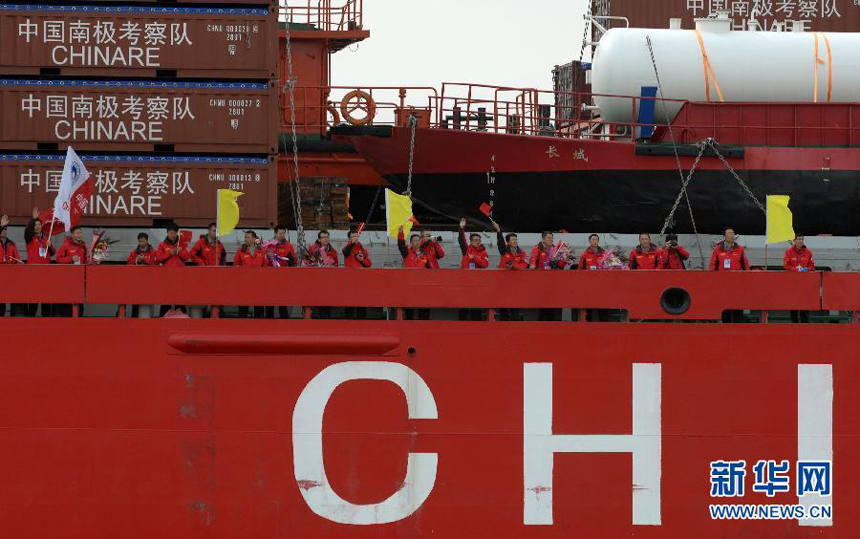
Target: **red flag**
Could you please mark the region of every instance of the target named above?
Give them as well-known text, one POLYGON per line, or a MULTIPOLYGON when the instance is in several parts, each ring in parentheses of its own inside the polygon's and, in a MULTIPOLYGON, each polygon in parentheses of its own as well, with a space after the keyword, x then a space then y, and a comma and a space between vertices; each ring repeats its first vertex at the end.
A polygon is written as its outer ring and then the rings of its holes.
POLYGON ((488 203, 484 203, 479 207, 479 211, 489 218, 493 208, 488 203))
POLYGON ((188 244, 192 241, 193 237, 193 232, 191 231, 182 230, 180 233, 180 243, 183 248, 187 248, 188 244))
POLYGON ((413 216, 408 219, 408 220, 414 224, 416 226, 421 226, 420 222, 413 216))

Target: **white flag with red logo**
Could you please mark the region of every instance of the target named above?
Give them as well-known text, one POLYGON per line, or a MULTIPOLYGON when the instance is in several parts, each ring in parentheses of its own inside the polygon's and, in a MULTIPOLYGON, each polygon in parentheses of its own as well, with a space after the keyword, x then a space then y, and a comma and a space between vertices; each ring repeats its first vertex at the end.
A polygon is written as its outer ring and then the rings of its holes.
POLYGON ((92 185, 89 181, 90 175, 82 161, 70 146, 67 153, 58 193, 55 199, 53 217, 64 224, 64 228, 68 230, 75 226, 88 207, 92 190, 92 185))

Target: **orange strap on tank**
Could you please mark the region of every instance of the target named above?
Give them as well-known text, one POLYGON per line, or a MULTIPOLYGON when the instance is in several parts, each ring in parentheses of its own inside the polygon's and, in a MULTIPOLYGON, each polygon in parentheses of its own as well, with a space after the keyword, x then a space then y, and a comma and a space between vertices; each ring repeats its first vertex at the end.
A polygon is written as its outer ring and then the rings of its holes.
POLYGON ((711 103, 710 90, 710 79, 713 79, 714 86, 720 102, 724 102, 724 99, 714 71, 712 65, 709 60, 701 33, 697 28, 695 31, 701 51, 703 62, 703 66, 705 77, 707 102, 711 103))
POLYGON ((818 38, 820 33, 825 43, 827 54, 827 59, 826 63, 828 68, 828 73, 827 77, 828 81, 827 99, 826 103, 830 103, 832 98, 832 54, 828 39, 823 32, 814 32, 814 91, 813 102, 818 103, 818 66, 825 63, 825 61, 819 58, 819 42, 818 38))
POLYGON ((825 43, 827 51, 828 78, 828 83, 827 102, 830 103, 832 96, 832 55, 830 46, 829 41, 826 35, 821 31, 821 35, 825 43))

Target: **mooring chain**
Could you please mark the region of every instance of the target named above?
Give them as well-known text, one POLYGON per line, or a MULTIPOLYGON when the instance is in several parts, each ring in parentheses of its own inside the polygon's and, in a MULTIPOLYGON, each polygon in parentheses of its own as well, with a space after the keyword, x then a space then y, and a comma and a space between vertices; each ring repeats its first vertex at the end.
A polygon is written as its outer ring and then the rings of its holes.
POLYGON ((411 130, 408 165, 407 188, 405 193, 411 200, 412 194, 413 166, 414 162, 414 157, 417 123, 417 117, 414 113, 409 116, 409 122, 411 130))
POLYGON ((745 191, 759 209, 766 215, 767 211, 765 207, 744 181, 731 166, 726 159, 720 152, 714 139, 707 139, 705 142, 710 145, 711 148, 726 168, 745 191))
POLYGON ((682 198, 687 194, 687 187, 699 165, 707 147, 705 143, 700 143, 696 145, 699 147, 699 152, 686 178, 682 177, 682 187, 675 200, 672 208, 662 227, 660 234, 663 235, 672 223, 676 211, 680 205, 682 198))
POLYGON ((681 190, 667 219, 661 231, 661 235, 664 234, 672 220, 682 197, 686 200, 693 230, 698 248, 703 269, 706 265, 703 251, 694 216, 693 210, 688 193, 687 188, 693 173, 698 166, 700 160, 704 152, 704 146, 700 146, 700 151, 690 172, 685 179, 683 169, 677 147, 677 143, 674 135, 663 92, 652 43, 650 35, 646 35, 646 40, 657 84, 657 88, 660 95, 660 99, 675 159, 682 185, 681 190))
MULTIPOLYGON (((291 184, 291 194, 293 194, 293 209, 296 223, 297 243, 299 250, 299 256, 303 256, 307 252, 306 245, 305 234, 302 219, 300 185, 296 121, 295 110, 295 89, 296 81, 294 75, 291 51, 291 40, 290 21, 286 22, 286 37, 285 42, 288 70, 288 77, 285 85, 289 93, 291 127, 294 173, 294 180, 291 184)), ((284 7, 288 9, 287 2, 284 7)))
POLYGON ((592 6, 593 2, 592 0, 588 0, 587 12, 583 18, 583 26, 584 24, 583 33, 582 43, 581 50, 579 59, 580 67, 584 58, 584 52, 588 42, 588 30, 591 25, 592 6))

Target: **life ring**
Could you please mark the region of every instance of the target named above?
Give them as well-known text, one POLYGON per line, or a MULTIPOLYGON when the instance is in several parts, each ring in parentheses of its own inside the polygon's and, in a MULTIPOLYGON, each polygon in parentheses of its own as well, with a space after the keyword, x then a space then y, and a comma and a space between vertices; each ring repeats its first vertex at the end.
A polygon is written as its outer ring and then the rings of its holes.
POLYGON ((356 90, 346 94, 342 100, 340 106, 340 110, 343 117, 349 124, 359 126, 368 124, 374 119, 376 112, 376 105, 370 94, 364 91, 356 90), (357 110, 365 111, 365 116, 361 118, 356 118, 351 113, 357 110))
POLYGON ((341 122, 341 118, 336 107, 332 102, 328 102, 327 107, 327 111, 332 117, 332 125, 339 125, 341 122))

